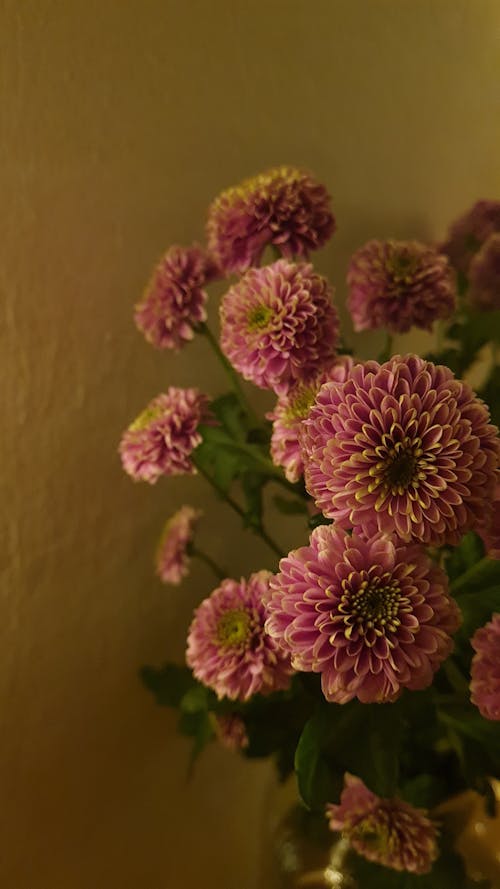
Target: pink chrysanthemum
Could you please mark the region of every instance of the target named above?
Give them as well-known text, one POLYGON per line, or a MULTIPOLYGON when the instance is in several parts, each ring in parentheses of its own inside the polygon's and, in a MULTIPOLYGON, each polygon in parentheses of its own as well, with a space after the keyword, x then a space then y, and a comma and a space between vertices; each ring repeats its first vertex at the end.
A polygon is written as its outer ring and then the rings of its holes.
POLYGON ((477 630, 471 640, 471 645, 476 653, 472 659, 471 674, 471 699, 485 718, 491 720, 500 720, 500 614, 496 613, 489 623, 477 630))
POLYGON ((279 572, 269 585, 267 632, 291 655, 293 667, 297 670, 320 673, 323 693, 328 701, 344 704, 356 697, 363 703, 395 701, 405 688, 419 690, 431 685, 434 673, 453 648, 451 636, 459 626, 460 618, 457 606, 447 593, 447 575, 432 563, 421 546, 401 544, 397 539, 380 533, 367 540, 355 534, 351 535, 331 525, 317 527, 312 533, 309 546, 299 548, 281 560, 279 572))
POLYGON ((346 773, 344 779, 344 787, 339 805, 328 804, 325 811, 332 831, 342 831, 353 848, 364 858, 394 870, 422 874, 429 872, 438 854, 437 827, 429 817, 426 810, 416 808, 399 798, 383 799, 369 790, 360 778, 346 773))
POLYGON ((496 484, 493 505, 493 510, 487 524, 483 527, 478 527, 477 532, 483 541, 485 547, 486 555, 492 559, 500 560, 500 483, 496 484))
POLYGON ((303 474, 304 469, 299 440, 299 432, 302 421, 307 416, 310 409, 322 384, 328 380, 344 382, 353 366, 353 361, 350 357, 342 356, 336 360, 330 368, 321 372, 310 382, 296 384, 287 395, 279 398, 274 410, 266 415, 267 419, 274 421, 271 439, 271 454, 274 464, 284 468, 286 478, 292 483, 297 482, 303 474))
POLYGON ((395 533, 404 540, 416 539, 436 545, 457 543, 465 532, 488 522, 491 511, 500 447, 497 428, 489 423, 489 411, 467 384, 455 379, 451 371, 413 355, 395 357, 382 365, 372 361, 354 367, 345 383, 325 382, 300 430, 307 488, 324 514, 343 526, 363 529, 368 532, 377 528, 395 533))
POLYGON ((134 319, 138 328, 153 346, 163 349, 178 349, 194 337, 194 327, 207 319, 205 307, 208 296, 204 286, 219 275, 219 271, 214 261, 207 252, 196 244, 186 248, 177 246, 170 248, 155 269, 143 296, 135 309, 134 319))
POLYGON ((471 261, 469 271, 469 279, 470 287, 469 296, 471 304, 482 310, 500 310, 500 232, 490 236, 471 261))
POLYGON ((197 609, 189 631, 186 659, 196 678, 214 690, 219 698, 246 700, 257 693, 264 694, 288 687, 292 671, 289 658, 264 630, 265 616, 264 595, 268 592, 270 573, 265 570, 251 575, 248 580, 225 579, 197 609))
POLYGON ((335 231, 335 223, 330 206, 331 201, 325 187, 312 178, 308 173, 289 166, 282 166, 263 173, 221 193, 210 206, 207 225, 208 245, 223 269, 228 273, 234 272, 239 273, 258 263, 266 246, 273 245, 285 258, 307 257, 311 251, 323 246, 335 231))
POLYGON ((383 327, 394 333, 406 332, 413 326, 431 330, 434 320, 448 318, 455 308, 455 275, 446 256, 440 253, 433 247, 414 241, 382 241, 372 240, 354 253, 351 259, 347 279, 349 288, 348 307, 357 331, 383 327))
POLYGON ((165 524, 156 552, 156 570, 158 575, 163 582, 171 584, 179 584, 188 572, 189 564, 189 547, 193 539, 196 526, 203 512, 188 506, 183 506, 165 524))
POLYGON ((229 750, 235 752, 245 749, 249 744, 249 740, 243 719, 237 714, 230 714, 226 715, 214 715, 214 727, 216 735, 221 744, 229 750))
POLYGON ((500 201, 484 200, 479 200, 450 226, 447 238, 438 248, 449 257, 452 265, 464 275, 468 275, 470 263, 474 255, 492 233, 500 232, 500 201))
POLYGON ((202 440, 198 428, 200 424, 212 422, 208 397, 195 388, 182 389, 170 386, 166 393, 158 395, 126 430, 120 443, 119 450, 124 470, 135 480, 143 480, 153 484, 163 475, 194 474, 196 470, 191 460, 191 453, 202 440))
POLYGON ((331 363, 335 355, 339 330, 338 314, 331 301, 333 292, 325 278, 315 273, 310 264, 296 264, 281 260, 262 268, 249 270, 241 280, 231 288, 223 298, 220 309, 222 349, 235 368, 248 380, 260 387, 273 389, 279 394, 284 394, 297 382, 311 379, 326 365, 331 363))

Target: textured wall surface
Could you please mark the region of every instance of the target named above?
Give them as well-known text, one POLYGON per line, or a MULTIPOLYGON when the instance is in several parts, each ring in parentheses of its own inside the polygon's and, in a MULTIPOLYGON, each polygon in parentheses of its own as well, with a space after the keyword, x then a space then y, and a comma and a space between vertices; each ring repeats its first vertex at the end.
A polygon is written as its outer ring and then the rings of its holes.
MULTIPOLYGON (((163 519, 184 500, 204 507, 211 515, 202 532, 203 543, 237 575, 270 563, 259 544, 248 550, 221 504, 214 505, 198 479, 135 487, 121 472, 115 451, 121 430, 148 400, 169 383, 194 384, 203 368, 205 386, 215 394, 224 384, 203 343, 195 343, 176 358, 149 350, 131 324, 131 307, 160 252, 171 243, 202 237, 205 206, 221 188, 274 163, 289 162, 309 167, 330 186, 340 229, 317 263, 338 285, 340 299, 348 252, 369 236, 439 236, 450 218, 477 197, 499 197, 499 93, 500 5, 494 0, 252 0, 1 0, 1 98, 0 378, 2 390, 0 549, 1 618, 0 623, 0 884, 7 889, 256 889, 260 817, 268 780, 267 766, 243 764, 215 747, 206 755, 189 786, 185 784, 186 744, 175 736, 172 716, 155 708, 136 680, 138 665, 181 656, 191 609, 210 588, 211 578, 201 566, 181 589, 163 588, 152 576, 151 553, 163 519)), ((273 528, 283 544, 301 544, 292 525, 273 528)))

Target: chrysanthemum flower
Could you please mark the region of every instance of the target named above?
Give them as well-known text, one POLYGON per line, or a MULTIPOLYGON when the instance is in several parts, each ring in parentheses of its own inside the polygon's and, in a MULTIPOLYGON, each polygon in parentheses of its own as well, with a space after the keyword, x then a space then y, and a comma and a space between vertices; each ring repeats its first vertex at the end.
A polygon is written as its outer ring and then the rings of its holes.
POLYGON ((192 541, 197 523, 202 515, 201 511, 188 506, 183 506, 166 522, 156 551, 156 570, 158 575, 163 582, 178 585, 188 572, 189 564, 189 546, 192 541))
POLYGON ((413 355, 395 357, 382 365, 372 361, 354 367, 345 383, 328 382, 323 385, 301 429, 306 486, 323 513, 345 527, 394 532, 404 540, 417 539, 429 544, 457 543, 466 531, 488 523, 491 512, 500 447, 497 428, 489 424, 489 411, 467 384, 455 379, 451 371, 413 355))
POLYGON ((471 640, 471 644, 475 652, 471 667, 471 699, 485 718, 491 720, 500 720, 500 614, 496 613, 489 623, 477 630, 471 640))
POLYGON ((490 236, 475 255, 470 264, 469 273, 469 279, 470 287, 469 296, 471 304, 482 310, 500 310, 500 232, 490 236))
POLYGON ((353 848, 364 858, 394 870, 422 874, 429 872, 438 854, 437 827, 428 816, 427 810, 415 808, 399 798, 385 799, 379 797, 368 789, 360 778, 346 772, 340 805, 327 804, 326 813, 332 831, 342 831, 353 848))
POLYGON ((332 303, 332 290, 325 278, 315 273, 310 264, 294 264, 282 259, 273 264, 259 269, 252 269, 224 295, 220 308, 222 349, 235 368, 248 380, 263 388, 270 388, 283 395, 297 382, 309 380, 334 359, 338 338, 339 322, 336 310, 332 303))
POLYGON ((134 317, 137 327, 154 347, 165 349, 178 349, 194 337, 194 326, 206 320, 205 306, 208 296, 204 286, 219 276, 219 271, 214 261, 207 252, 196 244, 186 248, 177 246, 171 247, 160 261, 153 274, 142 298, 136 306, 134 317))
POLYGON ((232 752, 236 752, 248 747, 249 741, 244 720, 237 714, 233 713, 231 714, 214 716, 214 727, 216 735, 221 744, 232 752))
POLYGON ((296 384, 287 395, 280 397, 273 411, 267 414, 266 418, 273 421, 273 427, 271 439, 271 454, 274 464, 284 468, 286 478, 292 483, 297 482, 303 474, 304 469, 299 440, 299 432, 302 421, 307 415, 322 384, 328 380, 344 382, 353 366, 353 361, 350 357, 342 356, 336 360, 330 368, 321 372, 310 382, 296 384))
POLYGON ((493 510, 486 525, 476 529, 484 544, 486 553, 489 558, 500 560, 500 483, 497 483, 494 495, 493 510))
POLYGON ((468 275, 470 263, 474 255, 492 233, 500 232, 500 201, 486 200, 479 200, 450 226, 447 238, 440 246, 440 251, 448 255, 453 266, 464 275, 468 275))
POLYGON ((266 631, 290 654, 294 670, 320 673, 323 693, 328 701, 344 704, 356 697, 363 703, 395 701, 404 688, 419 690, 431 685, 434 673, 453 648, 451 636, 458 627, 460 619, 458 608, 448 594, 446 573, 432 563, 421 546, 401 544, 397 539, 380 533, 367 540, 355 534, 351 535, 331 525, 317 527, 312 533, 309 546, 299 548, 281 560, 278 574, 272 579, 267 604, 268 616, 266 631))
POLYGON ((202 440, 198 428, 200 424, 212 422, 208 397, 195 388, 184 389, 170 386, 166 393, 158 395, 125 431, 120 442, 119 450, 124 470, 135 480, 143 480, 154 484, 161 475, 171 475, 194 474, 196 470, 191 460, 191 453, 202 440))
POLYGON ((325 188, 306 172, 289 166, 283 166, 270 170, 225 191, 218 196, 209 208, 207 227, 207 238, 210 249, 226 273, 240 273, 258 263, 266 246, 274 245, 285 258, 308 257, 310 252, 324 245, 334 232, 335 223, 330 206, 330 198, 325 188))
POLYGON ((251 575, 248 580, 225 579, 197 609, 189 631, 186 659, 197 679, 214 690, 219 698, 246 700, 256 693, 265 694, 288 687, 292 673, 289 658, 264 630, 265 616, 264 595, 268 592, 270 572, 261 571, 251 575))
POLYGON ((413 326, 431 330, 434 320, 448 318, 455 308, 455 275, 446 256, 440 253, 433 247, 414 241, 385 241, 371 240, 353 254, 351 259, 347 279, 349 288, 348 307, 357 331, 383 327, 394 333, 406 332, 413 326))

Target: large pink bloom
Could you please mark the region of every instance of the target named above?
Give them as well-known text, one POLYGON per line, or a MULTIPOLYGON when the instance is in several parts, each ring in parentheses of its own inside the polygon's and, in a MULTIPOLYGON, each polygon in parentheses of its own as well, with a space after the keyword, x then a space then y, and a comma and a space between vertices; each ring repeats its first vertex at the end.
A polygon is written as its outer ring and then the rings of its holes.
POLYGON ((205 306, 208 296, 204 286, 219 275, 219 271, 214 261, 207 252, 196 244, 186 248, 174 246, 169 249, 156 268, 141 300, 136 306, 134 316, 137 327, 144 335, 147 341, 158 348, 171 349, 178 349, 193 338, 196 325, 206 320, 205 306))
POLYGON ((285 258, 308 257, 310 251, 319 248, 328 240, 335 230, 335 223, 330 206, 330 198, 324 186, 304 171, 288 166, 283 166, 270 170, 225 191, 218 196, 209 208, 207 231, 208 244, 221 266, 227 273, 234 272, 240 273, 258 263, 266 246, 273 245, 285 258))
POLYGON ((183 506, 165 524, 156 552, 156 570, 158 575, 163 582, 178 585, 188 572, 190 559, 189 554, 189 547, 193 539, 197 523, 202 515, 201 511, 188 506, 183 506))
POLYGON ((489 423, 489 411, 467 384, 455 379, 449 368, 435 365, 414 355, 396 356, 383 365, 373 362, 355 366, 345 383, 325 382, 301 428, 306 484, 319 509, 344 527, 361 528, 369 532, 377 528, 395 533, 404 540, 417 539, 431 544, 456 543, 467 530, 488 523, 491 512, 500 448, 497 429, 489 423))
POLYGON ((447 578, 444 572, 433 564, 419 545, 405 545, 379 532, 368 541, 355 534, 351 536, 333 526, 320 526, 312 532, 309 546, 299 548, 280 561, 279 572, 270 584, 266 630, 291 656, 295 670, 320 673, 323 692, 327 700, 343 704, 356 697, 364 703, 395 701, 404 688, 419 690, 431 685, 434 673, 453 648, 451 636, 459 626, 459 611, 447 591, 447 578))
POLYGON ((490 200, 479 200, 461 216, 453 222, 449 229, 447 238, 440 246, 440 251, 448 255, 453 266, 464 275, 468 275, 470 263, 474 255, 492 233, 500 232, 500 201, 490 200))
POLYGON ((384 799, 371 792, 359 778, 346 772, 340 805, 327 805, 326 812, 330 828, 335 831, 342 831, 353 848, 364 858, 395 870, 421 874, 429 872, 438 854, 437 837, 437 827, 430 819, 426 810, 416 808, 399 798, 384 799))
POLYGON ((200 424, 212 422, 208 397, 195 388, 184 389, 170 386, 166 393, 158 395, 126 430, 121 439, 119 450, 124 470, 135 480, 143 480, 153 484, 163 475, 195 474, 196 470, 191 460, 191 453, 200 443, 202 439, 198 428, 200 424))
POLYGON ((338 339, 339 323, 337 312, 331 301, 333 292, 325 278, 315 273, 310 264, 294 264, 282 259, 264 268, 249 270, 240 281, 231 288, 223 299, 220 308, 222 349, 235 368, 248 380, 263 388, 273 389, 279 394, 284 394, 299 381, 309 380, 334 359, 338 339))
POLYGON ((266 414, 267 419, 273 420, 273 427, 271 439, 271 454, 274 464, 284 468, 286 478, 291 482, 297 482, 302 475, 304 470, 299 438, 299 433, 302 421, 308 414, 311 407, 322 384, 328 380, 344 382, 353 366, 353 361, 350 357, 342 356, 336 360, 332 366, 326 370, 322 371, 310 382, 296 384, 287 395, 280 397, 273 411, 266 414))
POLYGON ((265 631, 265 608, 263 599, 268 590, 271 574, 265 570, 251 575, 248 580, 225 579, 197 609, 189 631, 186 659, 196 678, 214 690, 219 698, 246 700, 256 693, 265 694, 288 687, 292 672, 289 658, 265 631))
POLYGON ((394 333, 406 332, 413 326, 430 330, 435 320, 447 318, 453 313, 456 301, 455 286, 455 276, 447 257, 432 247, 415 241, 382 241, 372 240, 355 252, 351 259, 347 279, 349 288, 348 307, 357 331, 383 327, 394 333))
POLYGON ((476 653, 472 659, 471 674, 471 699, 485 718, 491 720, 500 720, 500 614, 494 614, 492 620, 484 626, 477 630, 471 640, 471 645, 476 653))
POLYGON ((471 304, 484 311, 500 309, 500 232, 490 236, 473 258, 470 265, 469 272, 470 291, 469 296, 471 304))

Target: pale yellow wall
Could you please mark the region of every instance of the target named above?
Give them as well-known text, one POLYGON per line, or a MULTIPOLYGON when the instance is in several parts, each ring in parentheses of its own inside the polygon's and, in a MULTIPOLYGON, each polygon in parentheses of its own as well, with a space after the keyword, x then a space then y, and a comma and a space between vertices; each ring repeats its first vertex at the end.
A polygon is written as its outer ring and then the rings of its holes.
MULTIPOLYGON (((206 371, 206 345, 198 342, 177 358, 149 350, 131 324, 131 307, 159 253, 171 242, 201 237, 205 205, 220 188, 273 163, 290 162, 310 167, 332 189, 340 232, 318 261, 341 287, 348 252, 368 236, 430 236, 441 233, 448 219, 478 196, 499 196, 499 108, 500 5, 497 0, 146 0, 3 0, 0 32, 2 77, 0 261, 2 429, 1 446, 0 886, 5 889, 254 889, 259 819, 268 776, 265 767, 243 765, 215 748, 206 756, 189 787, 184 782, 187 746, 174 735, 172 717, 154 708, 135 678, 139 664, 180 656, 192 606, 206 593, 211 578, 201 567, 182 589, 164 589, 152 576, 151 553, 162 520, 184 500, 207 506, 211 519, 202 531, 204 543, 237 574, 265 564, 264 549, 244 550, 221 505, 212 506, 197 480, 135 486, 121 473, 115 449, 122 428, 149 399, 169 383, 195 383, 202 368, 207 388, 217 393, 223 382, 217 370, 206 371)), ((274 527, 283 544, 298 542, 292 528, 274 527)))

